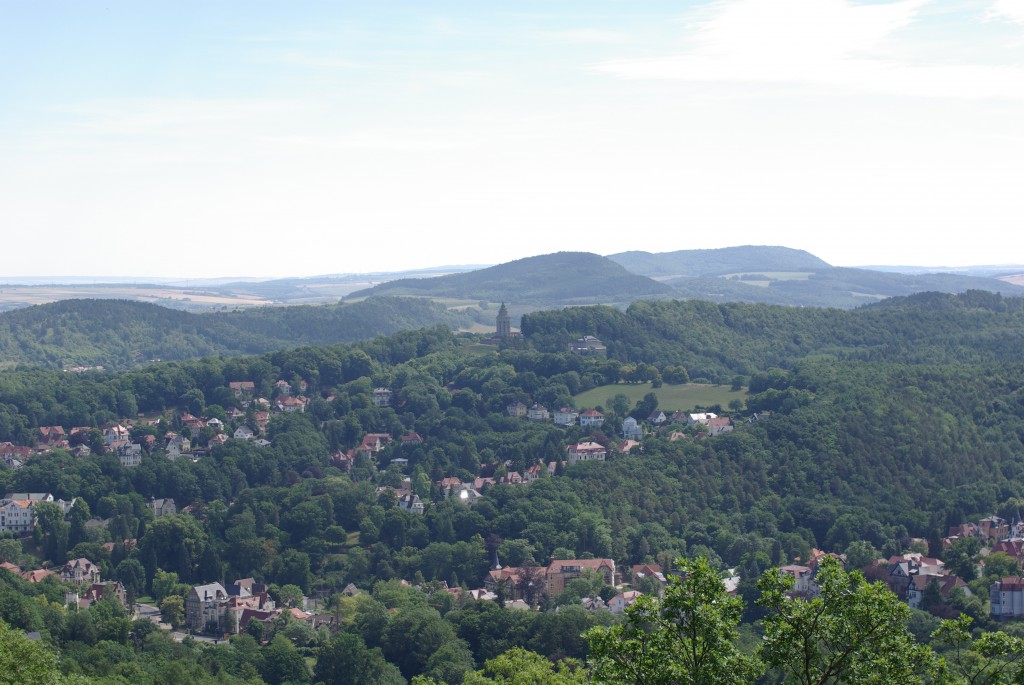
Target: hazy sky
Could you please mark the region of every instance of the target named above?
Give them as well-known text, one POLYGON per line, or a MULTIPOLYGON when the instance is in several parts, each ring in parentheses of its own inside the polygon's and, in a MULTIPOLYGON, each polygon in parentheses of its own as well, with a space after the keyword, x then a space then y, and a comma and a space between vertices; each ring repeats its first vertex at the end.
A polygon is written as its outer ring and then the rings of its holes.
POLYGON ((345 2, 0 0, 0 276, 48 275, 273 276, 394 270, 443 264, 490 263, 561 250, 654 252, 751 244, 804 248, 835 265, 878 264, 956 265, 1024 262, 1024 0, 914 0, 852 3, 846 0, 584 1, 345 2))

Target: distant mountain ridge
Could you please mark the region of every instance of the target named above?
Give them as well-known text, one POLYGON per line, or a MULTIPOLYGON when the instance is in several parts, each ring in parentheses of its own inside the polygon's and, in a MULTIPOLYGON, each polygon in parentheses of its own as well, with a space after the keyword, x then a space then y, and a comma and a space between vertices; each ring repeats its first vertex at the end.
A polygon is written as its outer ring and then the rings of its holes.
POLYGON ((956 294, 971 290, 984 290, 1010 296, 1024 296, 1024 288, 986 275, 968 273, 903 273, 832 266, 806 251, 776 246, 741 246, 728 248, 677 251, 664 253, 628 252, 608 257, 633 271, 656 279, 675 288, 675 297, 720 302, 745 302, 788 305, 851 308, 888 298, 928 291, 956 294))
POLYGON ((645 276, 632 273, 611 259, 587 252, 560 252, 521 259, 474 271, 431 278, 395 280, 351 294, 351 298, 382 294, 423 296, 523 302, 539 304, 587 304, 630 301, 652 297, 670 297, 673 293, 672 288, 645 276))
POLYGON ((689 277, 718 276, 740 272, 761 271, 781 271, 792 272, 815 271, 833 267, 807 251, 777 246, 738 246, 726 248, 682 250, 662 253, 653 253, 641 251, 632 251, 609 255, 608 258, 620 264, 632 272, 652 277, 689 277))

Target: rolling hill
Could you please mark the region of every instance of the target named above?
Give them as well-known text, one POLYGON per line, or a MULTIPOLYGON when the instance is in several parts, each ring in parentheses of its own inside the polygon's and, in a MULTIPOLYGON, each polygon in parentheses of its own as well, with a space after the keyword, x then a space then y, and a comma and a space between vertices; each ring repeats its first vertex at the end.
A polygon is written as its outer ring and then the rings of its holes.
POLYGON ((474 271, 431 278, 394 280, 375 287, 353 293, 350 297, 356 298, 374 295, 411 295, 554 305, 609 303, 624 303, 639 299, 673 296, 672 288, 645 276, 632 273, 616 262, 592 253, 578 252, 560 252, 517 260, 474 271))
POLYGON ((776 246, 739 246, 729 248, 684 250, 661 253, 633 251, 610 255, 608 258, 635 273, 657 278, 717 276, 736 273, 768 271, 777 272, 812 272, 832 268, 829 264, 805 251, 776 246))
POLYGON ((807 252, 783 247, 743 246, 708 250, 688 250, 664 253, 628 252, 610 256, 612 260, 637 273, 655 278, 675 289, 676 297, 721 302, 735 301, 802 306, 822 306, 850 308, 888 298, 933 291, 953 294, 973 290, 984 290, 1011 296, 1024 296, 1024 288, 995 278, 957 273, 904 273, 832 266, 807 252))

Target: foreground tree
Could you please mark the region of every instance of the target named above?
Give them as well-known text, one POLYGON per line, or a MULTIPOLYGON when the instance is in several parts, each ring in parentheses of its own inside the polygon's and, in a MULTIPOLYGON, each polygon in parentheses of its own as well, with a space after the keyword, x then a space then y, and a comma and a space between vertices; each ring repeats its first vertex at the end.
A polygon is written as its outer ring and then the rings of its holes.
POLYGON ((439 685, 455 682, 465 685, 581 685, 588 682, 587 671, 580 661, 573 659, 564 659, 554 663, 542 655, 519 647, 514 647, 506 652, 485 662, 483 670, 466 672, 463 679, 457 681, 419 676, 412 679, 412 685, 439 685))
POLYGON ((860 572, 845 573, 836 559, 827 558, 822 561, 817 578, 820 589, 819 596, 807 601, 789 597, 794 578, 773 570, 765 573, 758 584, 762 594, 760 603, 770 611, 764 622, 765 634, 761 654, 764 661, 784 674, 785 682, 803 685, 822 685, 833 683, 881 684, 898 682, 906 685, 924 682, 924 675, 933 661, 930 651, 917 644, 907 628, 910 611, 883 583, 868 583, 860 572))
POLYGON ((753 657, 743 654, 736 645, 738 624, 742 613, 742 601, 726 593, 723 583, 704 557, 691 560, 679 559, 680 576, 671 576, 662 601, 650 596, 644 596, 626 610, 626 620, 620 625, 594 628, 586 634, 590 649, 594 681, 601 683, 628 683, 636 685, 726 685, 754 682, 762 672, 762 665, 753 657))
POLYGON ((943 621, 941 626, 932 634, 932 643, 943 655, 939 662, 935 682, 977 685, 995 685, 1005 683, 1018 683, 1024 681, 1024 639, 1008 635, 1002 631, 984 632, 976 639, 972 639, 970 627, 973 620, 968 616, 963 615, 956 619, 943 621))

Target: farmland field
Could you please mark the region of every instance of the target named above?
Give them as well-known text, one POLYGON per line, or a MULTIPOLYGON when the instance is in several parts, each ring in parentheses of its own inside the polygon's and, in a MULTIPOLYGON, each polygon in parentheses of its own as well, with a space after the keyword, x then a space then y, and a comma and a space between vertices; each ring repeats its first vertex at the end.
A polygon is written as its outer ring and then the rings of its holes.
POLYGON ((644 384, 622 383, 601 386, 575 396, 576 407, 589 407, 606 404, 608 399, 619 393, 625 394, 634 404, 652 391, 658 396, 660 410, 686 411, 698 406, 705 407, 718 404, 725 408, 732 399, 745 399, 747 394, 746 390, 732 391, 728 385, 689 384, 672 385, 666 384, 655 390, 649 382, 644 384))

